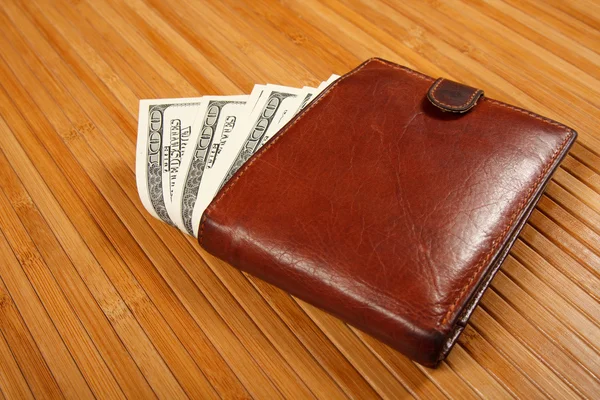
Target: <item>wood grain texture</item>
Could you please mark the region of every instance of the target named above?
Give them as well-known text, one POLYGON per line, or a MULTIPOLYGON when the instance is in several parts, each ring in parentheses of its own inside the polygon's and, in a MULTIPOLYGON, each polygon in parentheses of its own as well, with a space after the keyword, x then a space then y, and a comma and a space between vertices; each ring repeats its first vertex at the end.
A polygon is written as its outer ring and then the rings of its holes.
POLYGON ((600 8, 595 1, 483 0, 471 1, 315 0, 195 1, 129 0, 4 0, 0 5, 0 370, 0 399, 27 398, 360 398, 597 398, 600 393, 600 8), (134 170, 138 99, 248 93, 255 83, 269 82, 293 86, 315 85, 333 73, 342 74, 372 55, 386 58, 436 77, 442 76, 484 89, 487 96, 516 104, 570 125, 581 134, 555 176, 452 353, 436 371, 419 366, 378 341, 278 289, 229 266, 204 252, 192 239, 150 217, 137 198, 134 170))

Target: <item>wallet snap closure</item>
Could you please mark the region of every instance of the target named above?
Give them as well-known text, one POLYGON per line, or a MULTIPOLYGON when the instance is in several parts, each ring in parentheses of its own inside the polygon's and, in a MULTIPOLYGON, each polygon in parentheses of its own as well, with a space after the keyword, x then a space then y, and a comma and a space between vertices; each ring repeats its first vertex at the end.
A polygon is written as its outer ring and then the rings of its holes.
POLYGON ((464 113, 474 107, 480 97, 484 94, 483 90, 478 89, 450 80, 443 78, 438 78, 432 85, 428 91, 427 96, 430 102, 437 107, 444 111, 459 113, 464 113))

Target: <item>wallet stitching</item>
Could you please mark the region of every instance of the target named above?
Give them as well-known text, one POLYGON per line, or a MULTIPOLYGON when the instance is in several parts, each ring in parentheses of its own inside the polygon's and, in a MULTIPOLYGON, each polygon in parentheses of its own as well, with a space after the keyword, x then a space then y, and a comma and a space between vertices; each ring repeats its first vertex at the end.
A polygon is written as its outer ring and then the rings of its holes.
MULTIPOLYGON (((441 101, 435 97, 435 93, 441 84, 445 79, 443 78, 439 78, 430 91, 431 96, 434 101, 439 104, 452 109, 460 110, 466 108, 473 100, 475 96, 482 93, 481 89, 476 89, 467 101, 461 105, 453 105, 447 104, 441 101)), ((462 85, 465 86, 467 85, 462 85)))
MULTIPOLYGON (((504 230, 493 243, 493 247, 477 265, 475 272, 468 281, 446 313, 441 322, 438 322, 437 326, 445 324, 458 304, 488 260, 495 251, 499 243, 503 241, 504 237, 509 230, 517 216, 521 213, 537 187, 556 160, 574 134, 573 130, 565 125, 534 113, 493 99, 483 98, 488 102, 532 117, 545 123, 565 129, 568 133, 561 145, 555 151, 551 159, 542 172, 517 210, 504 230)), ((429 76, 405 67, 377 58, 373 58, 368 60, 354 70, 335 81, 332 85, 327 88, 323 94, 289 125, 274 138, 268 145, 261 149, 249 163, 242 169, 234 180, 228 184, 226 189, 214 200, 204 213, 198 237, 199 243, 202 247, 204 236, 204 230, 207 219, 210 213, 253 163, 261 156, 298 122, 307 114, 309 110, 330 94, 333 89, 342 81, 355 74, 374 61, 388 66, 394 69, 401 70, 422 79, 429 81, 435 80, 429 76)))
MULTIPOLYGON (((508 232, 513 225, 517 217, 520 215, 550 169, 573 135, 573 130, 567 127, 568 134, 558 148, 554 152, 550 161, 545 166, 540 175, 518 207, 511 217, 510 221, 498 237, 492 243, 492 248, 477 264, 474 272, 458 295, 456 299, 450 307, 442 320, 438 325, 444 325, 449 319, 451 315, 462 298, 471 287, 475 279, 489 260, 492 255, 497 249, 499 245, 503 242, 508 232)), ((492 103, 520 112, 527 114, 543 121, 557 126, 564 127, 564 125, 518 108, 503 103, 495 100, 487 99, 492 103)))

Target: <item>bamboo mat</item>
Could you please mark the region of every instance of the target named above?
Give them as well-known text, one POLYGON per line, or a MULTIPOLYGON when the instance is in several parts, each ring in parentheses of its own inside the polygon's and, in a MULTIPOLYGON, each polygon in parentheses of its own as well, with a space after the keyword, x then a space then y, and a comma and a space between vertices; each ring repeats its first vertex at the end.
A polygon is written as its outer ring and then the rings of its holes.
POLYGON ((254 398, 447 398, 599 398, 600 392, 600 3, 593 0, 422 1, 360 0, 209 1, 111 0, 2 0, 0 12, 0 398, 254 398), (194 241, 149 216, 138 199, 134 174, 138 100, 144 98, 249 93, 254 83, 269 82, 292 86, 315 85, 333 73, 342 74, 370 56, 384 57, 436 77, 443 76, 484 89, 487 96, 516 104, 572 126, 581 136, 554 178, 449 358, 436 371, 421 367, 363 333, 265 283, 245 275, 203 252, 194 241))

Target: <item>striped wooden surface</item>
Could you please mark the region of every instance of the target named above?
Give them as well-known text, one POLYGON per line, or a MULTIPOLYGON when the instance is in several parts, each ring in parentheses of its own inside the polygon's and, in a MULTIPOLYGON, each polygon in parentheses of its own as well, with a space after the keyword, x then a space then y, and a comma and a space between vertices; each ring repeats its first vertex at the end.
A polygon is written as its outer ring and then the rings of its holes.
POLYGON ((419 1, 365 0, 199 1, 121 0, 2 0, 0 10, 0 399, 27 398, 283 398, 488 398, 599 398, 600 392, 600 3, 593 0, 419 1), (579 140, 561 166, 449 358, 437 370, 423 368, 363 333, 265 283, 245 275, 203 252, 193 240, 149 216, 137 198, 134 168, 138 100, 144 98, 249 93, 254 83, 270 82, 293 86, 315 85, 333 73, 342 74, 372 55, 390 59, 437 77, 444 76, 485 89, 487 96, 517 104, 572 126, 580 133, 579 140))

